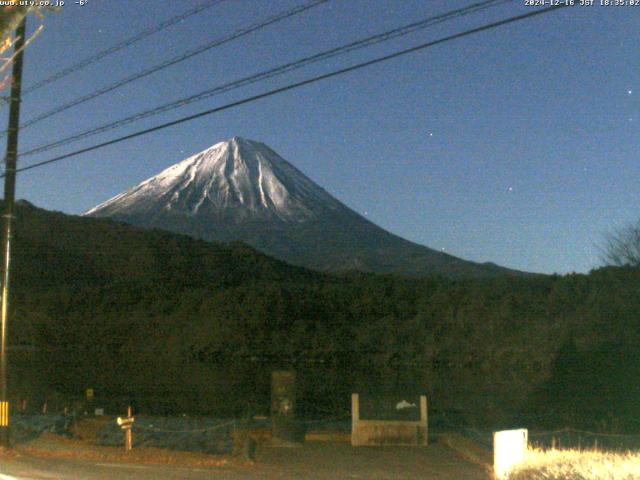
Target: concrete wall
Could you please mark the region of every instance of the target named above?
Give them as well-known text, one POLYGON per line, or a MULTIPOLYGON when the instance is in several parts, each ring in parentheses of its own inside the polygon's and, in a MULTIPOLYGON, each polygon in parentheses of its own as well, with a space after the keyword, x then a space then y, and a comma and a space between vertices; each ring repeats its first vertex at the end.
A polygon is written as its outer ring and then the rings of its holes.
POLYGON ((351 445, 356 446, 404 445, 409 446, 427 446, 428 440, 427 404, 426 396, 420 396, 420 421, 366 420, 361 420, 359 412, 359 395, 355 393, 352 396, 352 424, 351 445))

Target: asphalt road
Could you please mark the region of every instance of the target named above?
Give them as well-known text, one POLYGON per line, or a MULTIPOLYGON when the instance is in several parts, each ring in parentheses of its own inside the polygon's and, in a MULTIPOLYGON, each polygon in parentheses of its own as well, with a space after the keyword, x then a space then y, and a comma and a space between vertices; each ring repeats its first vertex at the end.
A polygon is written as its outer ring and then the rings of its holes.
POLYGON ((162 465, 148 465, 114 462, 102 462, 53 458, 42 458, 24 454, 17 457, 4 458, 0 464, 0 480, 39 480, 44 479, 77 480, 127 480, 131 479, 150 480, 174 479, 193 480, 207 479, 250 480, 298 479, 321 480, 357 479, 402 480, 424 479, 443 480, 485 480, 489 478, 485 469, 462 459, 445 446, 436 444, 425 448, 390 447, 382 448, 354 448, 347 444, 309 442, 300 448, 264 448, 259 450, 256 465, 250 465, 235 461, 224 467, 182 467, 162 465))
POLYGON ((30 457, 22 457, 18 459, 4 460, 0 466, 0 480, 51 480, 55 479, 66 480, 157 480, 163 479, 172 480, 197 480, 206 479, 210 480, 216 478, 233 480, 248 478, 240 472, 231 471, 225 468, 203 468, 181 467, 158 465, 142 465, 106 462, 96 462, 30 457))

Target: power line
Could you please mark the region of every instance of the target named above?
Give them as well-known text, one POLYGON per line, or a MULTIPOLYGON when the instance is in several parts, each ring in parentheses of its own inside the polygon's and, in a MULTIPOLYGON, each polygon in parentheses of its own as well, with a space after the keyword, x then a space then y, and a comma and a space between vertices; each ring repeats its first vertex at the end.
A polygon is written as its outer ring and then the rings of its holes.
POLYGON ((435 16, 379 34, 375 35, 307 57, 249 76, 211 88, 190 96, 99 126, 47 144, 36 147, 20 154, 20 156, 27 156, 36 154, 92 136, 150 117, 223 93, 292 71, 314 63, 348 53, 352 51, 413 33, 427 27, 489 8, 504 3, 510 2, 512 0, 488 0, 435 16))
POLYGON ((95 54, 85 58, 66 68, 59 71, 29 87, 24 90, 23 95, 30 93, 65 77, 125 48, 186 19, 218 4, 226 0, 207 0, 207 1, 179 15, 173 17, 153 27, 144 30, 133 36, 95 54))
MULTIPOLYGON (((310 84, 380 63, 444 43, 512 23, 560 9, 568 5, 562 4, 532 11, 528 13, 512 17, 468 30, 387 55, 348 67, 291 84, 221 106, 207 110, 130 134, 120 137, 89 147, 81 149, 24 167, 18 168, 15 172, 21 172, 37 168, 85 153, 109 146, 173 126, 249 103, 310 84)), ((1 178, 6 175, 2 173, 1 178)))
POLYGON ((22 124, 20 128, 24 129, 50 117, 122 87, 128 84, 186 60, 200 54, 278 22, 296 15, 327 2, 328 0, 313 0, 307 3, 285 11, 245 28, 240 29, 226 36, 216 39, 154 66, 115 82, 93 92, 70 101, 64 104, 54 108, 22 124))
POLYGON ((141 71, 93 92, 54 108, 22 124, 20 128, 26 128, 50 117, 117 89, 137 80, 174 65, 200 54, 266 27, 280 21, 294 16, 329 1, 330 0, 313 0, 309 2, 265 19, 248 27, 237 30, 231 34, 214 40, 184 53, 145 70, 141 71))

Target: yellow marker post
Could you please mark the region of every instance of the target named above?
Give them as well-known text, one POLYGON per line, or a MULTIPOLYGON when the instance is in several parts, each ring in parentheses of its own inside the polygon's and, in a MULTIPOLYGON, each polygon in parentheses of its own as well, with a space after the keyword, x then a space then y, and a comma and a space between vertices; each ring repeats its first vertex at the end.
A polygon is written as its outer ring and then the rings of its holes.
POLYGON ((9 402, 7 401, 0 401, 0 427, 8 427, 9 423, 9 402))

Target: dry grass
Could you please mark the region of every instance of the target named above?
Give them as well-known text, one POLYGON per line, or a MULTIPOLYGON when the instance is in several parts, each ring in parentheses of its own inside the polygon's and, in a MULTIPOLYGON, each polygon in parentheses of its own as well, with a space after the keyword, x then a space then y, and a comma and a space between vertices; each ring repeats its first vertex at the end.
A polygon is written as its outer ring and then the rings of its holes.
MULTIPOLYGON (((196 467, 221 467, 227 465, 230 459, 225 456, 217 456, 194 452, 173 451, 149 447, 134 448, 131 452, 125 452, 123 448, 92 445, 81 440, 70 439, 49 433, 43 433, 40 437, 7 452, 18 455, 25 454, 39 457, 94 461, 108 461, 147 464, 163 464, 196 467)), ((0 449, 0 460, 4 454, 0 449)))
POLYGON ((601 480, 623 480, 640 479, 640 452, 612 453, 593 450, 548 450, 530 449, 527 453, 526 461, 514 468, 508 478, 510 480, 601 480))
POLYGON ((82 418, 73 424, 70 428, 70 432, 74 438, 91 443, 96 443, 98 433, 102 428, 110 423, 115 423, 115 418, 106 416, 100 417, 92 417, 82 418))

